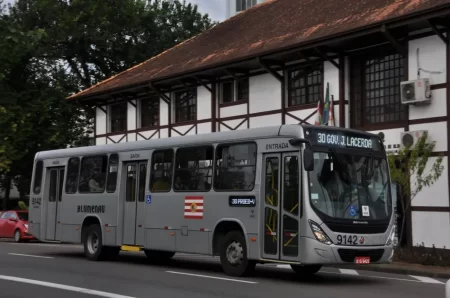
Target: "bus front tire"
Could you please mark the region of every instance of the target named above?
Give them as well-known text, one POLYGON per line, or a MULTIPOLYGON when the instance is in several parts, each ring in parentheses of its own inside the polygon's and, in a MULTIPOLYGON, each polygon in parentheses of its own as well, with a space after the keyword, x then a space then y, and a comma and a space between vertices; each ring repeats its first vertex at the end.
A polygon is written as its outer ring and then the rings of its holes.
POLYGON ((312 275, 316 273, 321 269, 322 265, 291 265, 291 267, 295 273, 301 276, 308 276, 312 275))
POLYGON ((84 245, 84 253, 86 257, 90 260, 95 261, 100 261, 105 259, 110 254, 110 250, 106 247, 103 246, 102 239, 102 234, 101 227, 97 224, 88 227, 85 234, 84 245))
POLYGON ((256 265, 256 261, 248 260, 247 255, 247 250, 245 238, 241 232, 237 231, 231 231, 222 238, 222 242, 220 246, 220 260, 223 271, 227 274, 231 276, 238 277, 247 276, 253 273, 256 265))

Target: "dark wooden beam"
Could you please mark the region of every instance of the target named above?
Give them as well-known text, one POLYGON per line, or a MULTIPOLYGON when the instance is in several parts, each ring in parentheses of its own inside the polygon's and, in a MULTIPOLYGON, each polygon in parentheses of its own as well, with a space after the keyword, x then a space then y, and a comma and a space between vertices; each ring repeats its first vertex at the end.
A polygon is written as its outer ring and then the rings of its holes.
POLYGON ((449 45, 449 40, 448 36, 445 36, 437 27, 437 26, 434 21, 430 19, 428 22, 431 28, 446 45, 449 45))
POLYGON ((203 82, 205 81, 201 78, 197 76, 195 76, 196 82, 201 85, 205 88, 211 93, 213 92, 212 88, 207 85, 208 83, 212 85, 212 82, 203 82))
POLYGON ((168 97, 162 92, 152 83, 150 83, 149 87, 150 87, 152 91, 162 98, 167 104, 170 104, 170 98, 168 97))
POLYGON ((329 57, 318 48, 316 46, 315 50, 322 58, 331 63, 338 69, 340 69, 340 67, 339 63, 338 63, 329 57))
POLYGON ((284 83, 284 77, 272 69, 271 69, 269 65, 259 57, 257 57, 257 60, 259 64, 260 64, 262 68, 273 76, 282 83, 284 83))
POLYGON ((382 25, 381 30, 382 34, 384 35, 386 39, 390 41, 390 42, 397 51, 404 56, 407 56, 408 54, 406 47, 401 44, 389 31, 386 26, 387 25, 382 25))
POLYGON ((233 77, 237 82, 240 81, 246 77, 247 76, 239 76, 234 72, 232 71, 234 70, 229 69, 225 69, 225 72, 229 75, 233 77))

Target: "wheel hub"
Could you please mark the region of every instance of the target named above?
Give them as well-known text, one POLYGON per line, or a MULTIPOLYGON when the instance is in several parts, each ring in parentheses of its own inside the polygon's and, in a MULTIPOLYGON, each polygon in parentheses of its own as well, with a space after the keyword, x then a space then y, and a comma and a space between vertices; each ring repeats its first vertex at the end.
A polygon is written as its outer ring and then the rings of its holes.
POLYGON ((96 233, 91 233, 88 238, 87 244, 89 252, 92 254, 95 254, 98 248, 99 241, 98 236, 96 233))
POLYGON ((243 250, 242 245, 238 242, 234 241, 228 245, 226 252, 227 259, 230 264, 234 265, 238 265, 242 263, 243 257, 243 250))

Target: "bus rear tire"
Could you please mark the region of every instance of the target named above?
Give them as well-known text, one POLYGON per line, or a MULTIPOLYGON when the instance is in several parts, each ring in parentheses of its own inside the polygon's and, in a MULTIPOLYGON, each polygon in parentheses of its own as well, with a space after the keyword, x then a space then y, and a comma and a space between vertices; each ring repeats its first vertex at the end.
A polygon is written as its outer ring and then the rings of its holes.
POLYGON ((86 257, 90 260, 95 261, 100 261, 105 259, 110 253, 107 247, 104 247, 102 241, 102 234, 101 227, 97 224, 88 226, 85 234, 85 238, 83 242, 84 244, 84 253, 86 257))
POLYGON ((295 273, 301 276, 308 276, 312 275, 316 273, 321 269, 322 265, 291 265, 291 267, 295 273))
POLYGON ((248 260, 247 255, 247 250, 245 238, 241 232, 237 231, 230 231, 222 238, 222 242, 220 246, 220 260, 223 271, 228 275, 232 276, 237 277, 247 276, 253 273, 256 265, 256 261, 248 260))

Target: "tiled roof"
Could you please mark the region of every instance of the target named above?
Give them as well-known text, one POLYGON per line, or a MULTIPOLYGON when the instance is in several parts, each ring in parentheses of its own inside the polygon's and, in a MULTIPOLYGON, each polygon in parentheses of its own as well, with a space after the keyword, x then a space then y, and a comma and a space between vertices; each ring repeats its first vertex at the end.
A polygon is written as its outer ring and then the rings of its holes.
POLYGON ((259 55, 348 32, 385 21, 444 6, 450 5, 450 0, 269 0, 247 10, 184 42, 148 60, 70 97, 75 98, 146 82, 169 77, 228 63, 259 55))

